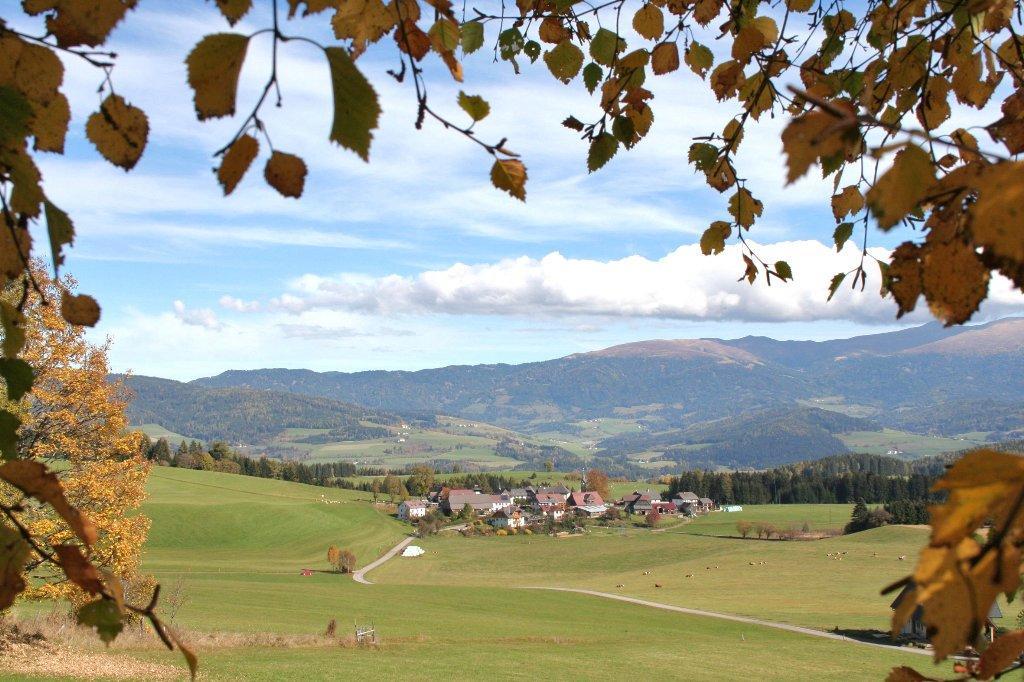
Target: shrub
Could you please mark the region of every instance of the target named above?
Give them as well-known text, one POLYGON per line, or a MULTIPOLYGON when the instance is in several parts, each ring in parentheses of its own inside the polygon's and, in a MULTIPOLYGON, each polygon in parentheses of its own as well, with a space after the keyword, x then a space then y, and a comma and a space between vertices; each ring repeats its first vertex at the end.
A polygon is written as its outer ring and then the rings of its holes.
POLYGON ((352 573, 356 565, 356 558, 353 552, 348 549, 343 549, 340 553, 339 563, 340 571, 343 573, 352 573))
POLYGON ((504 529, 500 529, 496 531, 495 535, 501 537, 507 536, 508 532, 504 529))
POLYGON ((740 521, 736 523, 736 528, 742 538, 747 538, 753 529, 753 524, 749 521, 740 521))
POLYGON ((524 528, 522 531, 524 535, 532 535, 533 533, 533 531, 529 528, 524 528))

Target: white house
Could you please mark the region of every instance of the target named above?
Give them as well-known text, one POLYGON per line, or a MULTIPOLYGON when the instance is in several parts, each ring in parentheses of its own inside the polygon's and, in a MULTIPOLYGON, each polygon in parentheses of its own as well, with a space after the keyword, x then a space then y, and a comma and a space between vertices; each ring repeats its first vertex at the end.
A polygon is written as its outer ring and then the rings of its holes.
POLYGON ((401 502, 398 508, 398 518, 404 520, 411 520, 417 518, 421 518, 425 516, 427 511, 427 503, 422 500, 406 500, 401 502))
POLYGON ((494 513, 489 520, 489 523, 496 528, 500 529, 515 528, 523 528, 526 524, 525 519, 518 510, 503 509, 494 513))

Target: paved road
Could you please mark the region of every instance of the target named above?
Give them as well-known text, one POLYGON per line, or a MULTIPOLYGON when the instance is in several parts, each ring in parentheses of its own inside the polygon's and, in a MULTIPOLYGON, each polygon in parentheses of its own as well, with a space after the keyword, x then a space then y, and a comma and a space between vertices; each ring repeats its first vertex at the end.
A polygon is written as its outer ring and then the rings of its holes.
POLYGON ((692 615, 717 618, 759 626, 774 628, 812 636, 855 643, 897 651, 930 656, 932 652, 921 649, 906 647, 900 647, 888 644, 865 641, 848 637, 834 633, 805 627, 729 614, 700 610, 644 600, 623 595, 583 589, 556 587, 529 587, 528 589, 550 590, 582 594, 610 599, 660 609, 692 615))
POLYGON ((395 556, 413 541, 414 537, 410 536, 403 540, 383 555, 374 561, 353 573, 353 578, 356 582, 369 585, 374 583, 365 578, 365 573, 381 565, 395 556))

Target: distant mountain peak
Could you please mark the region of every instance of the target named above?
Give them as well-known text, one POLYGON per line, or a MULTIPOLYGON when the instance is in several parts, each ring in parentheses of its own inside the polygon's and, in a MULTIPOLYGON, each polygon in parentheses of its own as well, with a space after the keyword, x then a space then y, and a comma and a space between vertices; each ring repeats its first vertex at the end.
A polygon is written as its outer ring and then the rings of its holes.
POLYGON ((740 348, 729 346, 716 340, 708 339, 660 339, 628 343, 614 346, 601 350, 575 355, 571 357, 659 358, 688 359, 710 359, 722 362, 734 362, 744 364, 764 364, 762 360, 752 353, 740 348))
POLYGON ((963 328, 962 332, 953 336, 908 349, 904 353, 910 354, 925 353, 984 356, 1024 351, 1024 318, 1005 318, 983 325, 963 328))

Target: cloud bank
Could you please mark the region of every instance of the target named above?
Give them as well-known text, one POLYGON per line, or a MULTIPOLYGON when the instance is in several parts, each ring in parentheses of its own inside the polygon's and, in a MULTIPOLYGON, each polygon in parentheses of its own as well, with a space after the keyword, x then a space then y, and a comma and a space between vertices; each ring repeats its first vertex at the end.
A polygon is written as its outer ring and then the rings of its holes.
MULTIPOLYGON (((843 319, 861 322, 893 322, 896 313, 892 300, 879 298, 877 269, 870 263, 868 287, 863 291, 844 288, 828 303, 826 287, 835 273, 851 269, 858 261, 860 252, 850 246, 841 253, 819 242, 808 240, 754 246, 764 261, 788 260, 794 271, 794 281, 766 286, 763 279, 753 286, 736 280, 742 269, 739 246, 731 245, 720 256, 704 257, 696 245, 681 246, 658 260, 635 256, 606 261, 569 258, 555 251, 541 258, 522 257, 475 265, 457 264, 442 270, 425 271, 411 276, 392 275, 376 278, 347 275, 332 277, 305 275, 292 282, 288 292, 272 300, 270 307, 295 313, 317 309, 342 310, 376 315, 421 314, 523 316, 589 316, 766 322, 833 320, 843 319)), ((1024 297, 1000 277, 992 282, 988 313, 1024 310, 1024 297)), ((884 248, 872 251, 879 259, 888 256, 884 248)))

